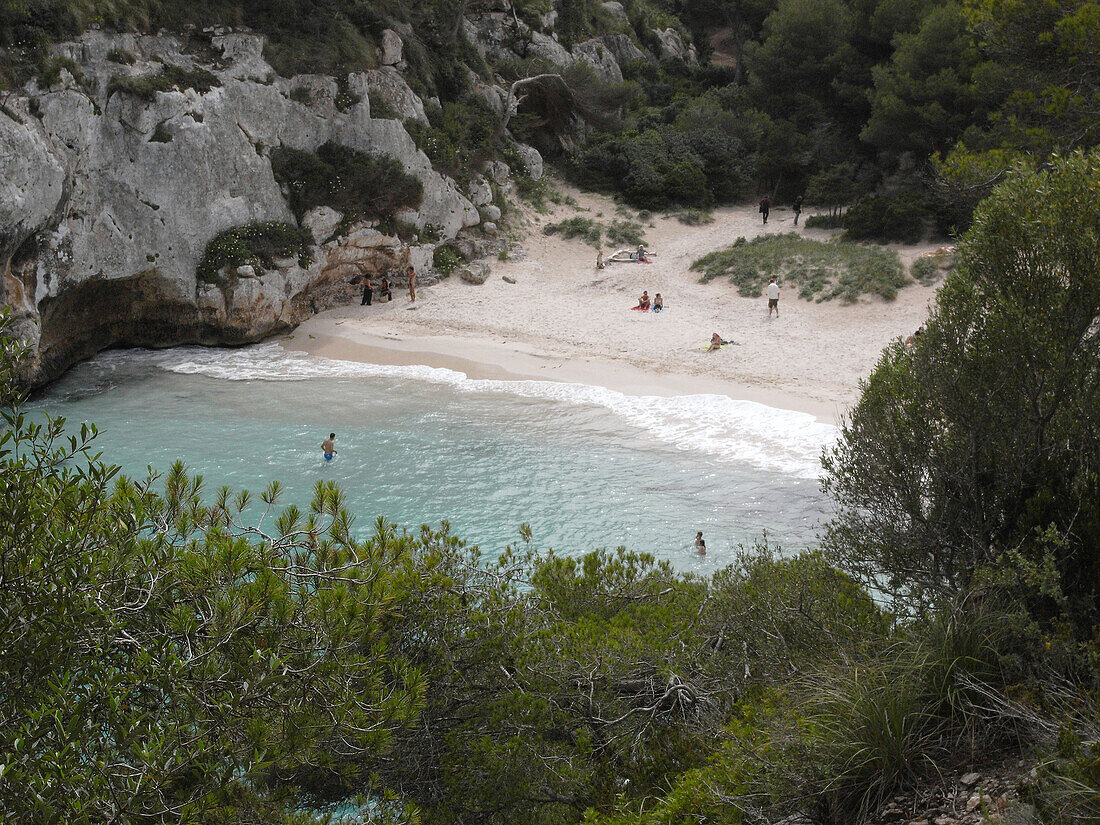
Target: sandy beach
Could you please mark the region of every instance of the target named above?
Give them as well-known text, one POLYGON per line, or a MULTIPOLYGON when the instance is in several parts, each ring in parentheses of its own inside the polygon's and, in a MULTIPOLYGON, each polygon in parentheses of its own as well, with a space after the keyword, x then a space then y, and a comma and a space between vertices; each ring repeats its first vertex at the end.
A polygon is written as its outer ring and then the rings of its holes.
MULTIPOLYGON (((743 298, 723 278, 701 285, 690 263, 743 237, 794 231, 823 240, 833 233, 794 227, 790 209, 774 209, 766 227, 752 206, 715 209, 713 223, 692 227, 656 213, 645 230, 646 244, 658 254, 652 264, 611 264, 601 271, 595 268, 596 250, 581 241, 543 234, 543 226, 579 214, 608 224, 616 215, 612 200, 559 185, 578 205, 556 206, 546 215, 527 210, 513 222, 512 236, 526 255, 488 261, 493 270, 485 285, 471 285, 455 277, 419 289, 413 304, 402 289, 391 303, 337 308, 314 317, 280 341, 286 348, 335 359, 399 365, 417 364, 454 369, 475 378, 555 380, 597 385, 639 395, 717 394, 810 413, 823 421, 836 422, 858 397, 858 382, 868 375, 890 340, 909 334, 923 322, 936 289, 911 282, 892 303, 869 295, 854 304, 831 301, 815 303, 799 299, 794 288, 781 293, 779 318, 768 318, 766 298, 743 298), (631 311, 643 289, 664 295, 664 313, 631 311), (712 353, 703 352, 713 331, 738 344, 712 353)), ((895 246, 906 265, 933 246, 895 246)))

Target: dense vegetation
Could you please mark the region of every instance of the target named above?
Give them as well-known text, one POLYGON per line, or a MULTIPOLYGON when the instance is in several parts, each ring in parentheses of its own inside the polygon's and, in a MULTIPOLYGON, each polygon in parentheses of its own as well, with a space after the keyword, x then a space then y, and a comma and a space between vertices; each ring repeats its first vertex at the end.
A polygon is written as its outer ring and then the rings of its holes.
POLYGON ((215 283, 221 277, 219 273, 225 267, 252 266, 258 274, 274 267, 278 258, 296 258, 301 266, 308 266, 311 259, 311 250, 314 240, 308 229, 277 221, 265 221, 232 228, 219 233, 208 242, 197 269, 197 276, 202 282, 215 283))
MULTIPOLYGON (((542 13, 557 11, 553 32, 566 46, 600 35, 626 36, 638 45, 657 48, 657 29, 672 29, 697 44, 701 62, 633 60, 623 65, 623 84, 600 83, 584 63, 555 70, 564 80, 529 84, 507 128, 518 137, 536 145, 586 185, 613 189, 640 208, 696 207, 768 194, 780 201, 804 192, 808 204, 836 211, 855 202, 844 223, 852 237, 912 240, 934 225, 945 231, 966 227, 975 206, 1018 159, 1038 166, 1053 153, 1094 146, 1100 138, 1100 37, 1094 0, 625 0, 626 22, 594 0, 515 0, 511 43, 518 56, 488 67, 462 32, 462 15, 479 4, 452 0, 321 0, 276 4, 255 0, 213 0, 199 4, 170 0, 6 0, 0 6, 0 88, 35 75, 56 77, 60 64, 48 55, 48 44, 94 24, 122 29, 244 23, 268 35, 267 57, 281 74, 315 71, 343 74, 374 65, 382 31, 389 26, 403 32, 409 82, 423 97, 439 99, 428 110, 430 125, 413 125, 414 135, 438 168, 462 180, 491 158, 515 160, 499 116, 479 93, 484 81, 510 82, 547 71, 547 63, 525 57, 532 33, 544 31, 542 13)), ((192 49, 203 50, 202 33, 191 33, 192 49)))
POLYGON ((799 297, 819 302, 839 298, 852 303, 863 294, 874 294, 891 301, 908 280, 898 254, 894 251, 837 240, 824 242, 808 239, 796 233, 762 235, 749 241, 742 237, 729 247, 710 253, 692 263, 692 270, 702 273, 700 280, 704 283, 723 276, 738 287, 739 295, 759 298, 769 277, 775 274, 782 284, 797 288, 799 297))
POLYGON ((392 157, 372 155, 327 141, 313 153, 282 146, 271 151, 270 159, 275 178, 286 190, 291 208, 299 220, 311 209, 318 206, 327 206, 341 213, 346 223, 365 218, 388 218, 401 209, 417 209, 423 199, 423 186, 418 178, 406 173, 401 163, 392 157))
POLYGON ((258 496, 208 489, 177 465, 164 479, 128 480, 91 454, 95 429, 25 415, 13 380, 21 348, 0 335, 0 773, 0 816, 11 822, 307 822, 319 806, 360 801, 378 823, 750 823, 800 814, 827 825, 858 822, 899 790, 1025 748, 1041 758, 1022 790, 1038 822, 1085 823, 1100 815, 1098 596, 1100 380, 1100 218, 1093 207, 1099 152, 1058 160, 1048 172, 1018 166, 980 209, 920 341, 887 349, 826 463, 827 485, 840 507, 822 552, 787 558, 763 544, 706 580, 619 548, 571 558, 531 550, 529 535, 492 563, 443 528, 403 534, 381 520, 361 527, 333 487, 319 484, 310 506, 281 505, 277 483, 258 496))

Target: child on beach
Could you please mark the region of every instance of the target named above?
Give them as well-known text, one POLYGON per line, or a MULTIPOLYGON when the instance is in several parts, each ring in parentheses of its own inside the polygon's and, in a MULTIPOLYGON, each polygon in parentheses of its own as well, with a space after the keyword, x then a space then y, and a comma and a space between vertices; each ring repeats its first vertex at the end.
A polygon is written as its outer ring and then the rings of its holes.
POLYGON ((663 311, 663 299, 660 293, 656 293, 653 301, 652 308, 652 312, 657 313, 663 311))

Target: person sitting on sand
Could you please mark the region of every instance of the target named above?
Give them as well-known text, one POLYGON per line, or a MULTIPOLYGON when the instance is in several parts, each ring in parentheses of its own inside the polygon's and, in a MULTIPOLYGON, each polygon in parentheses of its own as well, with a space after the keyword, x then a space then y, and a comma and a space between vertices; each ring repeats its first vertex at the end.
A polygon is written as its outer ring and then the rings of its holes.
POLYGON ((652 305, 652 312, 657 313, 663 311, 663 299, 660 293, 656 293, 652 305))
POLYGON ((648 291, 644 290, 637 306, 631 309, 643 311, 648 311, 651 305, 651 301, 649 296, 648 291))
POLYGON ((906 346, 911 346, 915 345, 920 336, 924 333, 924 329, 923 324, 911 335, 907 338, 905 342, 906 346))
POLYGON ((724 345, 730 344, 733 342, 722 339, 716 331, 712 336, 709 346, 706 351, 709 352, 715 351, 719 349, 724 345))

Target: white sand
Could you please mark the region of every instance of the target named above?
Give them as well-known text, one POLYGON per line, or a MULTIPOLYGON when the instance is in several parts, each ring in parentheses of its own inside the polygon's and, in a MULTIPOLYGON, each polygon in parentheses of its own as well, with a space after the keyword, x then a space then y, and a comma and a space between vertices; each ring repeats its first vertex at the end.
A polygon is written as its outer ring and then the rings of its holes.
MULTIPOLYGON (((636 394, 716 393, 810 413, 834 422, 858 397, 858 382, 870 373, 886 343, 915 330, 924 320, 936 288, 910 284, 891 303, 868 295, 855 304, 804 302, 793 287, 781 292, 779 317, 768 318, 766 298, 742 298, 724 278, 703 286, 689 267, 694 260, 742 237, 795 230, 823 240, 833 233, 795 228, 789 209, 773 210, 766 228, 753 207, 716 209, 713 223, 693 228, 656 214, 645 235, 647 245, 658 253, 653 264, 611 264, 597 271, 594 249, 580 241, 545 235, 541 227, 579 213, 574 207, 560 206, 547 216, 529 212, 516 236, 527 253, 526 260, 489 261, 493 272, 485 285, 469 285, 454 277, 418 290, 415 305, 401 289, 390 303, 340 308, 315 316, 283 341, 286 347, 334 358, 389 364, 415 363, 453 368, 479 378, 535 378, 597 384, 636 394), (631 311, 643 289, 664 295, 664 313, 631 311), (713 331, 740 344, 712 353, 703 352, 713 331), (501 280, 506 275, 516 279, 514 286, 501 280)), ((608 225, 616 215, 612 200, 562 187, 576 199, 584 214, 608 225)), ((907 264, 931 247, 896 247, 907 264)))

